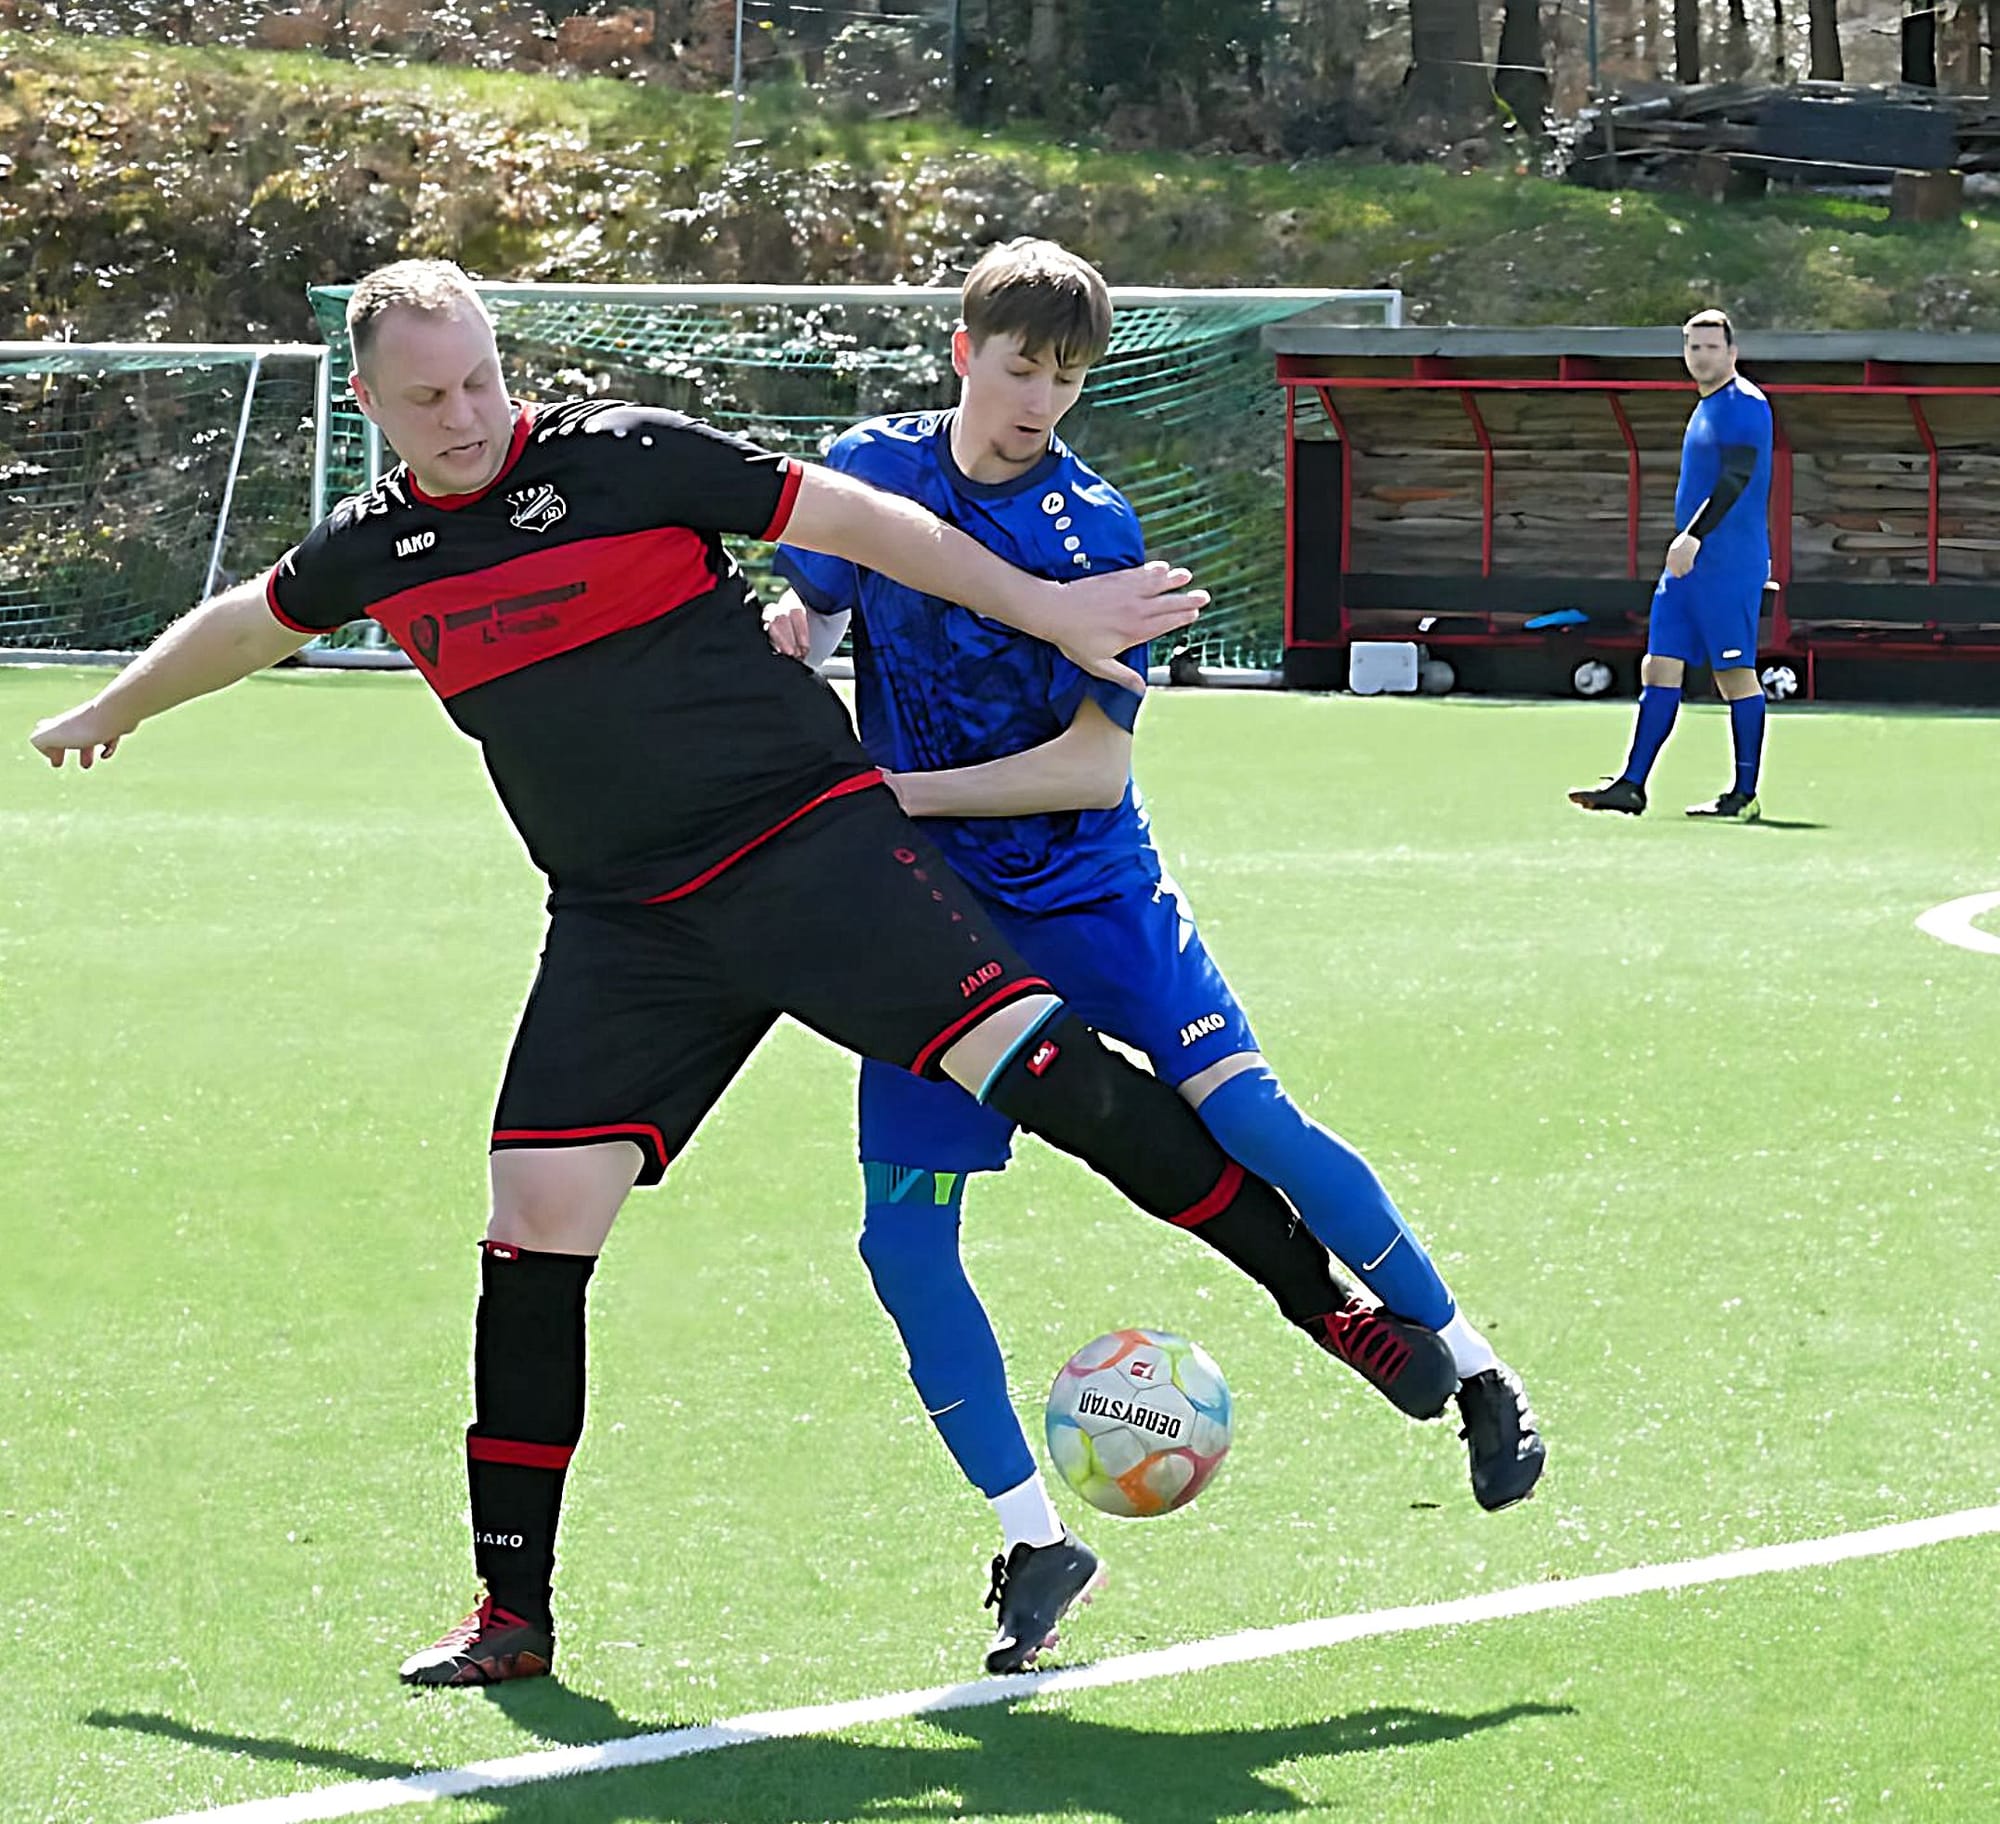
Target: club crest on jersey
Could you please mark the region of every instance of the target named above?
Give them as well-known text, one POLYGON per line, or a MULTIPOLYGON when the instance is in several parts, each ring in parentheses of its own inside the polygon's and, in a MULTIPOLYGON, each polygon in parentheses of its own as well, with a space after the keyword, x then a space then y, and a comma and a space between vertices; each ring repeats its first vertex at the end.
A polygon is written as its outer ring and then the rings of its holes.
POLYGON ((566 502, 551 484, 540 483, 510 491, 504 498, 513 509, 509 522, 517 528, 533 532, 543 532, 566 516, 566 502))

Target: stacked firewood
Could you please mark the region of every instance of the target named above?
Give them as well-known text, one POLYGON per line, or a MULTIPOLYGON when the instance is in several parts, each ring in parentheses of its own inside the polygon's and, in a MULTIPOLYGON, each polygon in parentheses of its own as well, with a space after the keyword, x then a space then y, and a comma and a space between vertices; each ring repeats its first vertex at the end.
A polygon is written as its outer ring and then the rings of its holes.
POLYGON ((1954 156, 1936 161, 1963 172, 2000 170, 2000 98, 1902 86, 1807 83, 1779 86, 1715 84, 1609 100, 1579 113, 1568 165, 1570 179, 1603 187, 1682 181, 1703 164, 1807 182, 1888 182, 1893 170, 1915 161, 1869 151, 1870 124, 1940 111, 1949 118, 1949 134, 1938 137, 1956 148, 1954 156), (1805 143, 1793 144, 1770 130, 1769 112, 1778 105, 1796 111, 1805 102, 1827 111, 1851 110, 1854 136, 1841 150, 1828 144, 1839 126, 1837 117, 1805 143))

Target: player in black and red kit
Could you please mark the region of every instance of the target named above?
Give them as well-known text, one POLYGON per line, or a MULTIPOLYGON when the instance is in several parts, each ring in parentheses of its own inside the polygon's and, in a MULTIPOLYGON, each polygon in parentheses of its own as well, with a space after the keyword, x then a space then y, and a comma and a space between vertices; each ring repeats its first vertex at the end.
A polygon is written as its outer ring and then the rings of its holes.
POLYGON ((284 658, 315 633, 370 615, 391 630, 483 755, 498 796, 551 887, 549 936, 502 1082, 491 1140, 492 1205, 474 1334, 475 1418, 466 1439, 476 1563, 488 1593, 469 1620, 402 1667, 413 1684, 477 1684, 549 1671, 554 1651, 550 1590, 563 1481, 584 1421, 584 1293, 598 1253, 632 1185, 656 1182, 781 1012, 857 1052, 961 1083, 1052 1144, 1083 1158, 1149 1213, 1188 1227, 1253 1276, 1301 1326, 1343 1302, 1325 1254, 1275 1193, 1228 1160, 1175 1092, 1117 1058, 988 930, 976 904, 882 786, 837 699, 810 672, 773 652, 721 534, 740 533, 836 553, 1059 644, 1101 676, 1117 673, 1117 654, 1193 617, 1204 599, 1164 565, 1059 586, 1025 576, 911 503, 773 454, 667 411, 596 401, 529 407, 509 400, 489 319, 464 274, 445 262, 401 262, 363 280, 348 308, 358 397, 404 464, 332 513, 268 575, 204 603, 87 704, 40 724, 31 738, 52 763, 108 757, 142 719, 284 658))

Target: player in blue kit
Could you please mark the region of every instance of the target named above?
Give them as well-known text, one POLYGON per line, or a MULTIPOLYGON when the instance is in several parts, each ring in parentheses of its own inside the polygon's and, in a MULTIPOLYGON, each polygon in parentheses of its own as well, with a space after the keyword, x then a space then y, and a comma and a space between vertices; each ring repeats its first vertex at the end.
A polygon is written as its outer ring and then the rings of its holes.
MULTIPOLYGON (((1367 1163, 1287 1100, 1155 848, 1129 772, 1140 691, 1084 675, 1052 648, 970 614, 941 617, 929 599, 851 563, 786 546, 778 562, 793 591, 766 616, 774 645, 818 665, 852 619, 860 732, 902 801, 985 905, 995 932, 1022 949, 1079 1013, 1145 1054, 1240 1164, 1286 1193, 1314 1237, 1370 1288, 1300 1326, 1415 1418, 1436 1417, 1455 1396, 1465 1422, 1475 1497, 1490 1510, 1524 1499, 1540 1476, 1545 1452, 1519 1382, 1466 1319, 1367 1163)), ((1096 1572, 1096 1558, 1057 1518, 1009 1400, 999 1348, 958 1254, 964 1176, 1005 1167, 1014 1124, 978 1098, 863 1065, 859 1131, 867 1202, 860 1250, 908 1351, 911 1376, 948 1449, 995 1509, 1005 1537, 988 1600, 1001 1610, 988 1670, 1022 1670, 1096 1572)), ((1023 240, 989 252, 967 277, 952 355, 964 386, 957 411, 871 420, 845 433, 828 452, 828 466, 918 501, 1011 561, 1047 577, 1080 577, 1140 560, 1144 543, 1131 505, 1054 435, 1110 335, 1110 299, 1095 269, 1050 242, 1023 240)), ((1147 655, 1127 654, 1139 683, 1147 655)))
POLYGON ((1771 564, 1768 512, 1774 429, 1771 407, 1762 391, 1737 373, 1737 347, 1730 317, 1718 309, 1691 316, 1683 328, 1684 360, 1701 393, 1685 432, 1675 508, 1677 527, 1653 601, 1636 731, 1624 771, 1602 786, 1571 791, 1570 801, 1588 810, 1641 814, 1647 808, 1646 779, 1676 720, 1687 665, 1708 665, 1730 710, 1736 776, 1731 787, 1711 801, 1688 807, 1688 816, 1753 821, 1761 815, 1756 793, 1767 709, 1755 666, 1758 619, 1771 564))

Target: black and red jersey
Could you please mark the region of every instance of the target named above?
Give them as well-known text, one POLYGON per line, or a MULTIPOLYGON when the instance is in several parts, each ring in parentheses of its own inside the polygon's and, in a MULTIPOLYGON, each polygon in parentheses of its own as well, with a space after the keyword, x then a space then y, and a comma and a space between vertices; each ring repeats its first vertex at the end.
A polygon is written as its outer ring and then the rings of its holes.
POLYGON ((802 665, 771 650, 754 599, 719 537, 726 531, 776 539, 787 520, 801 474, 788 460, 674 412, 606 400, 521 408, 501 472, 478 493, 430 498, 403 467, 338 506, 271 571, 266 596, 276 618, 299 631, 324 631, 365 616, 379 620, 437 691, 455 725, 479 743, 501 801, 560 899, 656 899, 691 890, 757 842, 825 799, 865 787, 877 778, 837 697, 802 665))

